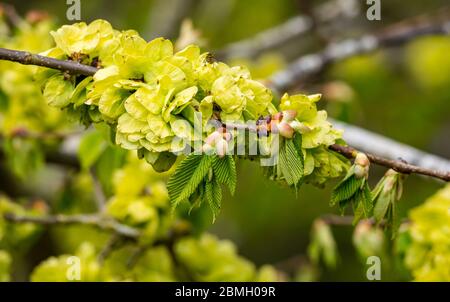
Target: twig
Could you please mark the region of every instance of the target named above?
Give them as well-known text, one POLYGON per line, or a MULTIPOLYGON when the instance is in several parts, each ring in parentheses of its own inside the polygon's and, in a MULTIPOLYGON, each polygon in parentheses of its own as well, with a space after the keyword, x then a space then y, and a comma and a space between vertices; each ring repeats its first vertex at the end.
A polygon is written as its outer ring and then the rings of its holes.
MULTIPOLYGON (((222 60, 228 59, 234 57, 253 57, 265 51, 276 48, 286 43, 291 40, 298 38, 312 30, 314 27, 314 21, 312 16, 306 15, 300 15, 292 18, 282 24, 261 32, 251 38, 235 42, 228 45, 224 48, 215 52, 215 57, 222 60)), ((359 6, 358 1, 352 0, 332 0, 319 6, 312 11, 312 15, 317 19, 317 23, 329 23, 344 18, 351 18, 358 14, 359 10, 359 6)))
POLYGON ((124 242, 124 238, 116 234, 113 234, 109 239, 98 255, 98 261, 101 263, 116 249, 121 246, 124 242))
POLYGON ((45 225, 56 225, 58 224, 63 225, 78 224, 89 225, 105 231, 110 231, 127 238, 136 239, 140 236, 140 231, 136 229, 120 223, 111 218, 101 216, 94 214, 62 215, 32 216, 17 215, 10 213, 6 213, 4 216, 5 220, 17 223, 33 223, 45 225))
MULTIPOLYGON (((392 160, 368 153, 365 153, 371 162, 385 167, 393 169, 398 172, 405 174, 419 174, 428 176, 436 178, 448 182, 450 181, 450 172, 438 171, 424 168, 412 165, 399 160, 392 160)), ((359 151, 351 147, 335 144, 328 147, 332 150, 341 154, 350 159, 355 158, 358 152, 359 151)))
POLYGON ((9 135, 5 135, 0 133, 0 139, 11 138, 27 138, 41 140, 55 140, 53 139, 59 140, 67 138, 69 136, 70 136, 82 133, 80 131, 66 132, 41 132, 29 131, 28 129, 22 128, 15 128, 9 135))
POLYGON ((450 171, 450 160, 422 151, 405 144, 400 143, 391 139, 365 129, 339 121, 333 119, 329 119, 335 128, 344 130, 343 137, 347 144, 353 147, 353 148, 385 158, 395 160, 400 158, 410 164, 432 170, 450 171))
POLYGON ((85 65, 75 61, 65 60, 60 60, 35 54, 30 53, 25 51, 11 50, 10 49, 0 48, 0 60, 6 60, 20 63, 26 65, 33 65, 51 68, 55 69, 72 74, 78 74, 88 76, 93 76, 98 70, 96 67, 85 65))
MULTIPOLYGON (((342 216, 331 214, 326 214, 317 219, 319 219, 325 223, 329 225, 338 226, 352 226, 354 223, 354 217, 352 216, 342 216)), ((373 225, 380 225, 378 226, 383 227, 386 225, 386 221, 384 220, 377 224, 376 221, 372 218, 363 220, 373 225)), ((410 222, 410 220, 406 218, 402 220, 402 223, 406 223, 410 222)))
POLYGON ((198 3, 197 0, 161 0, 151 5, 151 10, 148 17, 149 23, 144 27, 149 29, 143 34, 147 38, 162 37, 173 38, 176 34, 183 19, 187 18, 198 3))
POLYGON ((353 225, 354 219, 354 217, 352 216, 343 216, 328 214, 329 215, 324 215, 319 218, 320 220, 329 225, 342 226, 344 226, 353 225))
POLYGON ((12 5, 4 3, 0 3, 0 13, 3 12, 12 26, 17 27, 19 27, 22 23, 23 25, 23 20, 19 15, 16 10, 12 5))
MULTIPOLYGON (((369 153, 365 153, 369 159, 372 163, 396 170, 398 172, 405 174, 418 174, 432 177, 443 180, 447 182, 450 181, 450 172, 440 171, 438 170, 425 168, 406 163, 400 160, 394 160, 386 158, 369 153)), ((350 159, 354 158, 359 151, 354 148, 335 144, 328 147, 332 150, 341 154, 350 159)), ((248 126, 244 124, 238 124, 228 123, 222 125, 228 129, 241 129, 253 132, 259 131, 258 128, 248 126)))
POLYGON ((394 27, 396 29, 391 31, 386 30, 379 34, 371 34, 365 35, 357 39, 350 39, 329 45, 326 49, 320 52, 306 55, 301 57, 290 64, 288 68, 277 73, 269 80, 269 86, 274 90, 280 92, 287 91, 298 83, 321 71, 330 64, 354 56, 367 53, 372 52, 382 47, 389 47, 403 44, 416 38, 422 36, 437 34, 442 35, 448 35, 450 32, 450 21, 448 20, 437 24, 417 24, 406 26, 402 26, 402 28, 394 27))
POLYGON ((94 168, 91 168, 90 171, 91 177, 93 182, 93 186, 95 199, 99 213, 103 213, 105 210, 105 205, 107 201, 107 199, 103 190, 102 185, 99 180, 96 173, 94 168))

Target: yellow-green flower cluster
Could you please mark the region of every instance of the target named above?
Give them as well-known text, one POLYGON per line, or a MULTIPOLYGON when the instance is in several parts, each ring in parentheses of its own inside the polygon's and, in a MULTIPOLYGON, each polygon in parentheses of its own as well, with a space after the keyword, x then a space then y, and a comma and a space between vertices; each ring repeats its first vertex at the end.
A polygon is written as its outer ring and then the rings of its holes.
POLYGON ((157 174, 149 165, 133 156, 125 166, 116 172, 113 179, 114 193, 106 205, 107 213, 122 223, 141 229, 143 235, 141 239, 147 242, 150 242, 156 239, 157 235, 165 234, 174 222, 174 218, 170 211, 169 199, 165 183, 161 177, 161 174, 157 174))
POLYGON ((4 218, 5 214, 25 215, 38 216, 44 214, 46 210, 46 207, 41 205, 42 201, 37 201, 32 208, 25 208, 17 202, 12 201, 6 197, 0 196, 0 250, 3 249, 9 251, 24 252, 33 245, 38 238, 42 231, 42 229, 39 225, 29 224, 17 224, 9 222, 4 218))
POLYGON ((280 277, 277 271, 271 266, 263 266, 258 270, 253 263, 238 255, 236 247, 231 241, 225 240, 220 240, 216 237, 207 233, 198 238, 189 237, 181 239, 175 246, 175 254, 178 260, 185 265, 196 281, 205 282, 231 281, 240 282, 258 281, 259 282, 270 282, 280 281, 280 277))
POLYGON ((450 281, 450 185, 447 186, 428 199, 424 204, 412 210, 410 216, 412 221, 408 231, 412 241, 411 245, 406 250, 406 254, 405 261, 406 265, 412 272, 413 276, 416 281, 450 281))
MULTIPOLYGON (((252 79, 249 71, 244 67, 231 67, 221 62, 215 61, 211 54, 201 52, 199 46, 191 45, 176 53, 170 40, 159 38, 147 42, 134 31, 116 31, 105 20, 97 20, 88 25, 80 23, 63 27, 52 33, 57 46, 44 54, 54 57, 73 60, 102 68, 92 77, 76 76, 69 77, 61 72, 48 72, 44 92, 50 104, 76 112, 84 122, 101 121, 109 123, 115 131, 115 143, 128 150, 140 150, 139 154, 154 164, 163 153, 184 151, 196 146, 196 151, 212 151, 221 156, 230 150, 229 146, 236 141, 236 132, 224 133, 206 125, 211 120, 220 121, 219 125, 252 121, 261 129, 270 133, 279 133, 283 138, 291 139, 296 131, 302 134, 302 149, 306 165, 305 176, 309 176, 309 182, 321 184, 329 178, 339 176, 346 168, 344 160, 328 152, 327 147, 340 138, 342 134, 331 127, 325 111, 318 111, 315 103, 320 99, 320 95, 284 95, 280 102, 280 114, 273 104, 271 91, 261 83, 252 79)), ((272 141, 272 134, 268 140, 256 139, 263 146, 259 149, 267 150, 272 141)))
POLYGON ((73 77, 69 78, 60 72, 53 72, 45 84, 44 92, 50 104, 62 108, 72 105, 75 109, 85 107, 81 113, 90 115, 87 120, 96 121, 103 120, 117 125, 116 142, 126 149, 139 149, 144 148, 150 152, 177 151, 181 146, 172 143, 176 137, 189 140, 202 139, 202 134, 195 137, 192 128, 196 112, 202 112, 204 122, 210 119, 215 111, 220 112, 220 120, 232 120, 257 119, 260 115, 268 114, 272 99, 271 91, 260 83, 251 79, 250 74, 247 69, 240 67, 230 67, 223 63, 215 62, 209 53, 201 53, 199 47, 192 45, 175 53, 171 41, 160 38, 147 42, 134 31, 115 31, 107 21, 97 20, 88 25, 81 23, 65 26, 52 33, 57 46, 43 54, 60 59, 68 59, 103 68, 92 78, 73 77))
POLYGON ((338 177, 344 173, 348 168, 347 160, 343 157, 336 153, 329 152, 328 147, 342 138, 342 132, 333 128, 332 124, 327 119, 327 112, 324 110, 318 110, 316 104, 320 99, 322 95, 295 95, 291 96, 284 94, 280 102, 280 109, 284 111, 291 110, 296 111, 296 118, 289 124, 293 129, 302 134, 302 150, 304 158, 304 169, 305 181, 315 184, 320 185, 329 179, 338 177))
MULTIPOLYGON (((12 62, 4 61, 0 61, 0 132, 7 137, 20 129, 35 132, 51 131, 57 129, 61 130, 65 125, 66 120, 59 110, 46 106, 46 100, 42 96, 39 85, 34 82, 35 67, 22 65, 12 62)), ((48 32, 53 28, 53 22, 47 18, 34 23, 29 23, 25 21, 21 22, 15 30, 0 31, 0 47, 33 52, 33 53, 42 51, 52 46, 53 42, 48 32)), ((2 22, 0 19, 0 29, 2 22)))
MULTIPOLYGON (((166 246, 148 247, 139 257, 134 265, 130 267, 129 262, 135 251, 129 246, 115 250, 101 264, 98 260, 99 251, 89 242, 82 243, 72 255, 65 254, 48 258, 35 267, 31 275, 31 282, 68 282, 72 281, 91 282, 114 281, 160 282, 177 281, 240 281, 267 282, 282 281, 280 275, 273 267, 266 265, 258 269, 250 262, 236 253, 236 248, 230 241, 220 240, 209 234, 205 234, 198 238, 188 237, 175 242, 175 254, 171 254, 166 246), (80 270, 76 270, 79 264, 80 270)), ((2 271, 2 255, 0 250, 0 278, 2 271)), ((8 259, 5 255, 3 261, 7 264, 8 259)))

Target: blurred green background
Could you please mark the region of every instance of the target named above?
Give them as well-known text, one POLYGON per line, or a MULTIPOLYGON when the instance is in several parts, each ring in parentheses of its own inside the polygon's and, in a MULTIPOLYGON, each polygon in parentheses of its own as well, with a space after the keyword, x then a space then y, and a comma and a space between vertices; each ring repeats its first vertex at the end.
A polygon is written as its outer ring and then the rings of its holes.
MULTIPOLYGON (((417 40, 403 47, 381 51, 371 55, 358 57, 333 65, 323 74, 295 90, 305 92, 323 92, 327 85, 336 81, 350 89, 351 93, 342 97, 325 96, 322 106, 334 117, 363 127, 402 142, 449 159, 450 157, 450 37, 425 37, 417 40)), ((227 196, 223 203, 223 211, 218 220, 210 229, 223 238, 229 238, 236 242, 241 253, 258 264, 280 262, 297 255, 306 255, 312 221, 323 214, 337 212, 328 205, 332 184, 328 184, 325 190, 307 186, 301 188, 298 195, 263 178, 256 163, 241 162, 239 166, 239 184, 235 197, 227 196)), ((324 1, 274 0, 107 0, 81 0, 81 14, 83 22, 101 18, 106 19, 119 29, 137 29, 145 38, 150 39, 161 35, 176 39, 183 19, 190 18, 206 42, 205 49, 217 50, 232 42, 247 38, 263 30, 281 23, 293 16, 307 12, 324 1)), ((312 33, 296 40, 281 52, 274 50, 280 61, 286 64, 303 53, 321 49, 327 39, 333 41, 373 31, 406 18, 426 13, 432 13, 449 2, 444 0, 382 1, 382 21, 368 21, 365 16, 366 6, 364 1, 360 1, 361 12, 338 29, 312 33)), ((333 227, 337 242, 340 256, 339 264, 336 270, 321 268, 320 280, 365 280, 365 264, 359 261, 352 243, 352 227, 333 227)), ((406 182, 404 195, 400 204, 401 215, 406 216, 409 209, 421 203, 443 185, 435 181, 411 175, 406 182)), ((21 14, 34 9, 44 10, 56 17, 58 24, 66 24, 66 1, 45 0, 31 1, 16 0, 3 2, 13 4, 21 14)), ((409 277, 392 262, 383 270, 383 280, 405 280, 409 277)), ((383 175, 384 169, 375 168, 372 173, 373 182, 383 175)), ((40 259, 38 247, 32 250, 35 259, 40 259)), ((261 76, 268 75, 272 70, 261 70, 261 76)))

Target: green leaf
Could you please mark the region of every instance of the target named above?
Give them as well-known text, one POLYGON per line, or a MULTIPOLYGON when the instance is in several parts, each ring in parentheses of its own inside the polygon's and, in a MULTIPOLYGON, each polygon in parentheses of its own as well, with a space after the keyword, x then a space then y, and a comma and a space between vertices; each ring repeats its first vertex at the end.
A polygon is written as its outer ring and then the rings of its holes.
POLYGON ((222 158, 216 157, 213 158, 213 163, 212 163, 214 175, 216 178, 218 183, 227 185, 232 195, 234 195, 237 181, 237 177, 235 161, 231 155, 228 155, 222 158))
POLYGON ((83 169, 89 169, 93 165, 94 165, 105 150, 108 144, 104 138, 102 133, 98 131, 92 131, 84 136, 81 141, 78 151, 78 156, 80 160, 83 169))
POLYGON ((397 236, 398 230, 400 226, 400 220, 398 216, 397 210, 397 206, 395 201, 391 203, 390 212, 388 218, 389 224, 388 222, 388 227, 390 227, 391 233, 391 238, 393 239, 397 236))
POLYGON ((390 198, 391 194, 386 194, 380 193, 375 200, 374 213, 374 217, 378 224, 379 223, 383 220, 387 213, 389 208, 390 203, 391 205, 391 200, 390 198))
POLYGON ((340 203, 351 198, 363 184, 365 180, 364 178, 359 179, 353 174, 346 176, 343 181, 340 182, 334 189, 332 193, 331 200, 331 204, 332 206, 338 203, 340 203))
POLYGON ((296 138, 285 140, 283 145, 280 150, 279 159, 279 164, 281 172, 289 186, 293 184, 296 188, 304 174, 304 164, 303 157, 300 146, 301 146, 301 136, 296 134, 296 138))
POLYGON ((368 183, 366 179, 364 182, 364 184, 362 190, 362 196, 361 200, 363 205, 363 209, 364 211, 365 217, 370 217, 372 214, 373 207, 371 191, 368 183))
POLYGON ((216 219, 219 213, 220 213, 222 197, 222 189, 220 185, 217 181, 215 177, 211 181, 207 181, 205 184, 205 189, 204 196, 209 205, 213 215, 213 221, 214 223, 216 219))
POLYGON ((367 218, 371 216, 373 207, 372 204, 372 197, 370 189, 367 181, 363 178, 364 182, 361 186, 357 191, 352 199, 353 199, 354 213, 354 217, 353 224, 355 224, 363 218, 367 218))
POLYGON ((189 198, 197 189, 205 177, 207 175, 212 164, 212 157, 205 155, 201 155, 191 154, 184 159, 178 166, 175 172, 169 180, 167 186, 167 187, 172 205, 175 207, 180 203, 189 199, 189 198))

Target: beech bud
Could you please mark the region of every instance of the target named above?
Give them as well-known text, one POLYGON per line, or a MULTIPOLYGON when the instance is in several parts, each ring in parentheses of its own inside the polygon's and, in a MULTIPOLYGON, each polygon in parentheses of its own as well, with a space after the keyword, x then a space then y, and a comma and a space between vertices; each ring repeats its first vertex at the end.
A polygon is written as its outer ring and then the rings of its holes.
POLYGON ((304 124, 298 121, 295 120, 289 123, 289 124, 294 130, 299 132, 303 134, 312 131, 312 129, 304 124))
POLYGON ((272 117, 272 122, 275 121, 281 121, 283 118, 283 113, 281 112, 279 112, 275 114, 272 117))
POLYGON ((211 146, 214 146, 220 138, 221 140, 222 138, 222 134, 216 131, 212 133, 205 139, 205 143, 211 146))
POLYGON ((292 138, 294 135, 294 130, 288 123, 283 121, 277 125, 280 135, 286 138, 292 138))
POLYGON ((223 138, 228 142, 232 140, 233 136, 230 132, 225 132, 227 133, 223 133, 223 138))
POLYGON ((297 115, 297 111, 293 110, 286 110, 282 112, 283 116, 282 121, 289 122, 293 121, 296 117, 297 115))
POLYGON ((267 136, 268 132, 269 132, 268 128, 271 126, 265 123, 263 123, 257 126, 257 133, 259 137, 266 136, 267 136))
POLYGON ((366 155, 364 153, 360 152, 356 155, 355 162, 355 164, 358 165, 365 167, 369 167, 370 166, 370 162, 366 155))
POLYGON ((368 167, 364 167, 359 165, 355 165, 354 172, 355 172, 355 176, 359 179, 364 177, 367 178, 368 176, 368 167))
POLYGON ((216 149, 217 155, 221 158, 223 158, 226 154, 228 150, 228 144, 225 139, 221 139, 217 141, 216 145, 216 149))

